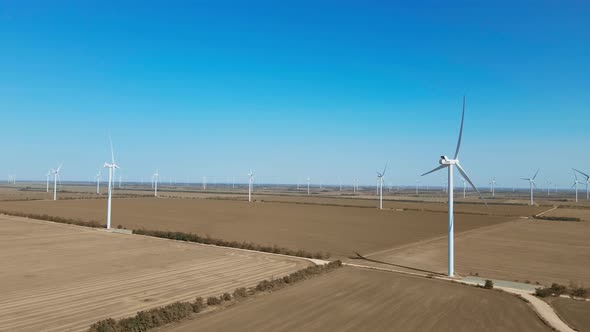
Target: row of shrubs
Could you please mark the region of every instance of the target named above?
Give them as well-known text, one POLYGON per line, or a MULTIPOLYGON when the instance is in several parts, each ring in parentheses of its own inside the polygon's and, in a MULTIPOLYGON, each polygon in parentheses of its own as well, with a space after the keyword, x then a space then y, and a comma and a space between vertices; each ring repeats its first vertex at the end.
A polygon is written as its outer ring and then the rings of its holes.
POLYGON ((536 296, 544 298, 545 297, 567 295, 579 298, 586 298, 590 293, 590 289, 584 287, 579 285, 573 285, 567 286, 554 283, 549 287, 537 288, 535 292, 536 296))
POLYGON ((142 332, 174 322, 180 321, 209 307, 219 306, 225 303, 233 300, 238 301, 261 292, 269 291, 281 288, 287 285, 322 274, 326 273, 341 266, 341 261, 335 261, 324 265, 318 266, 312 266, 295 272, 282 278, 269 280, 263 280, 257 286, 249 288, 237 288, 232 294, 225 293, 218 297, 208 297, 206 300, 201 297, 196 298, 196 300, 191 302, 176 302, 165 306, 138 312, 135 316, 118 320, 110 318, 98 322, 94 324, 89 328, 89 332, 142 332))
POLYGON ((577 222, 581 221, 581 219, 576 217, 567 217, 549 216, 533 216, 533 218, 542 220, 559 221, 573 221, 577 222))
MULTIPOLYGON (((204 237, 194 233, 174 232, 139 229, 132 232, 136 234, 169 239, 228 247, 244 249, 299 257, 321 259, 327 259, 330 257, 329 253, 318 252, 314 253, 302 250, 295 250, 287 248, 275 246, 267 246, 246 242, 228 241, 207 236, 204 237)), ((37 214, 0 210, 0 213, 3 214, 34 219, 46 220, 59 223, 70 224, 95 228, 104 228, 106 224, 96 221, 84 221, 76 219, 53 216, 45 214, 37 214)), ((125 228, 119 225, 118 228, 125 228)))
POLYGON ((227 241, 222 239, 213 238, 208 236, 202 236, 193 233, 175 232, 140 229, 132 231, 135 234, 144 235, 162 238, 213 245, 251 250, 279 254, 302 257, 307 258, 326 259, 331 256, 327 253, 318 252, 314 253, 302 250, 295 250, 287 248, 275 246, 267 246, 256 244, 249 242, 227 241))
POLYGON ((0 210, 0 214, 10 215, 12 216, 23 217, 31 219, 36 219, 49 221, 66 224, 71 224, 81 226, 96 228, 104 228, 106 224, 96 221, 83 221, 78 219, 68 218, 56 216, 52 216, 45 214, 39 214, 27 213, 15 211, 10 211, 0 210))

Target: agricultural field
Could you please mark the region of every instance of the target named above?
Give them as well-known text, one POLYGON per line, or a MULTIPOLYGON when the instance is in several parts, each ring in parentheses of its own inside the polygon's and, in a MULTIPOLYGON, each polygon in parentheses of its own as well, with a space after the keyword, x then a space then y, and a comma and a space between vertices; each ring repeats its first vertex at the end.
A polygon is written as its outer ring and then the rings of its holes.
POLYGON ((307 261, 298 259, 217 247, 200 245, 133 235, 111 233, 107 231, 14 217, 0 216, 0 261, 2 265, 0 276, 0 331, 85 331, 95 321, 111 317, 120 318, 134 314, 139 311, 178 301, 192 300, 198 296, 216 295, 242 287, 252 286, 262 280, 285 275, 310 265, 307 261))
POLYGON ((550 298, 546 298, 547 302, 552 306, 561 319, 571 327, 581 332, 590 332, 590 302, 586 301, 581 301, 558 297, 552 297, 550 298))
MULTIPOLYGON (((590 284, 590 243, 588 239, 590 232, 590 222, 564 222, 528 219, 530 220, 515 220, 508 223, 475 229, 455 236, 455 268, 460 275, 478 274, 485 277, 534 283, 539 282, 546 285, 556 282, 563 284, 576 283, 590 284)), ((435 272, 445 273, 447 268, 447 236, 425 241, 387 251, 364 255, 374 261, 382 263, 365 262, 383 267, 393 264, 413 267, 435 272)), ((456 227, 461 222, 456 219, 456 227)))
POLYGON ((192 320, 162 329, 167 332, 213 331, 422 331, 552 331, 536 315, 527 303, 511 295, 492 290, 488 290, 431 279, 360 269, 344 268, 268 295, 250 299, 223 310, 197 317, 192 320))
MULTIPOLYGON (((121 225, 129 229, 140 229, 191 232, 232 241, 246 241, 264 245, 276 245, 292 249, 300 249, 312 252, 329 252, 335 258, 347 258, 356 252, 370 253, 445 235, 447 231, 446 214, 441 212, 381 210, 365 208, 264 202, 251 203, 232 200, 141 198, 128 199, 117 199, 113 201, 113 226, 121 225)), ((0 211, 15 211, 88 220, 105 221, 106 200, 60 200, 47 201, 0 202, 0 211)), ((458 214, 456 218, 456 229, 458 233, 476 228, 503 223, 514 218, 501 216, 458 214)))
POLYGON ((578 218, 582 221, 590 222, 590 208, 559 208, 552 211, 543 214, 544 217, 561 217, 578 218))

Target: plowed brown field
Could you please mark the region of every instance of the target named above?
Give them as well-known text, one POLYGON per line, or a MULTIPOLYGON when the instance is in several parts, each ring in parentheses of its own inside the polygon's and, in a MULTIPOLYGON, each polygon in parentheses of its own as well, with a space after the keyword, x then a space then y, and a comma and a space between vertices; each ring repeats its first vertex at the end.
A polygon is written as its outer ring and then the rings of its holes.
POLYGON ((193 320, 163 329, 168 332, 220 331, 427 331, 551 331, 535 314, 528 304, 511 295, 491 290, 487 290, 431 279, 345 267, 339 270, 288 288, 241 303, 227 309, 197 317, 193 320))
MULTIPOLYGON (((352 255, 354 250, 364 254, 447 234, 446 213, 436 212, 380 210, 367 208, 258 202, 254 203, 228 200, 139 198, 135 199, 114 199, 113 204, 113 226, 120 224, 130 229, 147 228, 147 229, 192 232, 228 240, 245 241, 268 245, 276 245, 293 249, 301 249, 313 252, 321 251, 331 253, 333 257, 343 258, 352 255)), ((16 211, 89 220, 105 220, 106 200, 62 200, 55 201, 0 202, 0 210, 16 211)), ((456 232, 460 232, 480 227, 498 224, 512 219, 508 217, 457 214, 456 219, 456 232)))
POLYGON ((171 241, 133 235, 115 234, 100 230, 4 216, 0 216, 0 331, 83 331, 98 319, 123 317, 147 309, 177 301, 191 300, 198 296, 218 295, 242 286, 252 286, 262 280, 287 274, 310 265, 302 260, 222 248, 171 241))
MULTIPOLYGON (((546 285, 556 282, 567 285, 571 282, 590 284, 590 230, 590 222, 568 222, 537 220, 518 220, 485 228, 477 229, 455 236, 455 265, 457 272, 462 275, 477 274, 485 277, 509 280, 540 282, 546 285)), ((436 272, 446 273, 447 265, 447 236, 441 238, 414 244, 405 247, 377 253, 367 257, 386 264, 376 264, 381 267, 386 267, 390 264, 404 265, 436 272)), ((375 264, 370 261, 363 264, 375 264)))

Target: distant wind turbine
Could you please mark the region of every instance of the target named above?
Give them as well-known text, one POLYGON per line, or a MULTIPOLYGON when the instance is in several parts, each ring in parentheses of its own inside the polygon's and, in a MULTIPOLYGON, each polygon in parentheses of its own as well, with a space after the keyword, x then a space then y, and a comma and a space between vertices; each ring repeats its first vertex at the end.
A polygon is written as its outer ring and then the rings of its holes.
POLYGON ((62 162, 57 169, 52 171, 53 177, 54 175, 54 191, 53 200, 56 201, 57 199, 57 183, 60 171, 63 164, 62 162))
POLYGON ((153 177, 154 189, 154 196, 157 197, 158 197, 158 184, 159 172, 160 171, 156 170, 152 177, 153 177))
POLYGON ((522 180, 529 181, 530 185, 530 205, 533 206, 534 204, 534 187, 536 186, 535 181, 535 179, 539 172, 539 169, 538 169, 535 174, 532 178, 521 178, 522 180))
MULTIPOLYGON (((251 170, 248 174, 249 181, 248 192, 248 201, 250 202, 252 201, 252 197, 253 183, 254 174, 251 170)), ((264 189, 265 188, 261 189, 264 190, 264 189)), ((260 185, 259 188, 260 190, 260 185)))
POLYGON ((575 202, 578 202, 578 184, 583 184, 583 182, 581 182, 578 180, 576 171, 574 168, 574 178, 575 176, 574 182, 571 188, 575 188, 575 202))
POLYGON ((454 205, 453 198, 454 200, 453 189, 453 166, 456 166, 458 170, 466 181, 467 180, 476 192, 477 191, 481 198, 483 199, 483 197, 461 166, 458 157, 461 144, 465 110, 465 97, 463 97, 463 109, 458 141, 454 157, 453 159, 449 159, 448 157, 443 155, 439 161, 440 165, 432 170, 421 175, 423 176, 435 172, 444 168, 448 168, 448 248, 448 277, 454 277, 454 215, 453 211, 454 205))
POLYGON ((378 172, 377 171, 377 175, 379 182, 379 196, 380 194, 379 203, 379 209, 383 209, 383 185, 384 177, 387 167, 387 162, 382 173, 378 172))
POLYGON ((105 162, 104 164, 104 168, 108 168, 109 172, 108 189, 107 212, 107 223, 106 228, 109 229, 111 228, 111 211, 112 193, 114 185, 114 178, 115 170, 119 168, 115 161, 114 155, 113 142, 109 134, 109 139, 111 151, 111 163, 105 162))
POLYGON ((466 196, 466 184, 467 182, 462 176, 461 179, 463 183, 463 197, 465 200, 466 196))
POLYGON ((590 181, 590 176, 587 174, 580 171, 576 169, 573 170, 576 172, 577 172, 586 178, 586 183, 585 181, 586 187, 586 195, 588 201, 590 198, 590 193, 589 189, 590 181))
POLYGON ((307 180, 307 194, 309 197, 310 193, 310 177, 308 177, 307 180))
POLYGON ((588 185, 590 185, 590 177, 589 175, 578 170, 574 168, 574 172, 575 171, 581 174, 586 178, 586 200, 589 200, 590 198, 590 192, 588 190, 588 185))
POLYGON ((495 197, 495 186, 496 184, 495 177, 491 180, 490 185, 491 185, 492 197, 495 197))
POLYGON ((100 185, 101 173, 101 169, 99 169, 98 172, 95 177, 96 179, 96 193, 97 195, 100 194, 100 185))
POLYGON ((49 190, 49 181, 51 174, 52 171, 50 169, 46 175, 46 191, 48 194, 49 190))

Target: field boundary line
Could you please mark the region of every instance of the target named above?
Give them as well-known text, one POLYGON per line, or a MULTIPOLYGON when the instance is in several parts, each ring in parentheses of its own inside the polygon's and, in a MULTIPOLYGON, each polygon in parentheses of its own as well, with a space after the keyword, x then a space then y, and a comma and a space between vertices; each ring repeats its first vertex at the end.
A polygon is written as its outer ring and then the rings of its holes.
POLYGON ((547 210, 535 215, 534 217, 538 217, 544 214, 552 211, 558 209, 558 206, 554 206, 554 207, 548 210, 547 210))
MULTIPOLYGON (((396 251, 401 250, 442 240, 447 238, 449 236, 446 234, 431 238, 418 241, 389 248, 366 254, 363 254, 364 257, 369 257, 382 254, 388 252, 396 251)), ((522 219, 510 219, 503 222, 497 224, 486 226, 479 227, 461 232, 455 233, 455 239, 471 235, 472 233, 492 231, 506 227, 508 227, 510 224, 522 222, 522 219)))

